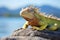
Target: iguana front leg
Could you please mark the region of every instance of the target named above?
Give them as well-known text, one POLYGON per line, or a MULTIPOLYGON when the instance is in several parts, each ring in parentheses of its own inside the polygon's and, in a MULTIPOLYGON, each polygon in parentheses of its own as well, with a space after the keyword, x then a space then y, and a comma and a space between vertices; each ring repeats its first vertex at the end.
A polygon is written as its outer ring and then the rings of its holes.
POLYGON ((42 30, 46 29, 47 25, 43 25, 39 27, 35 26, 34 26, 31 28, 38 30, 42 30))
POLYGON ((24 29, 28 28, 28 24, 29 26, 28 21, 25 21, 27 22, 23 25, 23 29, 24 29))

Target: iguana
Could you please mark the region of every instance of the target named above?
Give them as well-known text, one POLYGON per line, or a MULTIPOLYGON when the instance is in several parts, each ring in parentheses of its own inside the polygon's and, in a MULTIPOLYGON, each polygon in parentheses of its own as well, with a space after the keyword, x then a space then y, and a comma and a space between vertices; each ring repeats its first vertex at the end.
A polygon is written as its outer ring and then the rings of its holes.
POLYGON ((23 27, 23 29, 24 29, 28 28, 29 24, 33 29, 38 30, 45 30, 45 29, 54 31, 60 28, 60 19, 56 17, 50 15, 46 15, 39 11, 39 9, 34 7, 29 7, 25 8, 20 11, 20 15, 26 20, 26 22, 23 27))

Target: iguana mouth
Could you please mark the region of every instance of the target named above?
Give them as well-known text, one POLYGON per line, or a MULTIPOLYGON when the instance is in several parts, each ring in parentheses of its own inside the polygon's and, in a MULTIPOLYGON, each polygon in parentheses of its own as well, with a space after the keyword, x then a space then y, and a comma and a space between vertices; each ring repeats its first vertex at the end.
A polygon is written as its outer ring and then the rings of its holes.
POLYGON ((30 18, 24 17, 24 19, 28 21, 32 21, 33 19, 34 18, 30 18))

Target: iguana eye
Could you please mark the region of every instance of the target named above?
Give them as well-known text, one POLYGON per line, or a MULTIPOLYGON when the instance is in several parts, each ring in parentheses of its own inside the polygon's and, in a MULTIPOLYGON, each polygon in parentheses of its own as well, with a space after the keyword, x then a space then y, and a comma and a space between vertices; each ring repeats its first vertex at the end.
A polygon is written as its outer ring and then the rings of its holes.
POLYGON ((34 12, 34 10, 33 9, 29 9, 29 12, 34 12))

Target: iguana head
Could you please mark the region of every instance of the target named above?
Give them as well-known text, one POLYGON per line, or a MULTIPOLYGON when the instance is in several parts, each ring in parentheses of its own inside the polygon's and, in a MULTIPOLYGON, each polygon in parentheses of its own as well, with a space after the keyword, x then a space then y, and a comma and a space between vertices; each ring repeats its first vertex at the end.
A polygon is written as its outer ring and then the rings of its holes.
POLYGON ((36 18, 34 14, 36 12, 37 12, 38 9, 33 7, 28 7, 26 8, 21 10, 20 13, 21 16, 28 21, 33 19, 36 18))
POLYGON ((39 21, 35 14, 37 14, 38 10, 37 8, 32 7, 28 7, 20 11, 21 16, 26 20, 28 21, 29 25, 35 26, 40 25, 38 23, 39 21))

